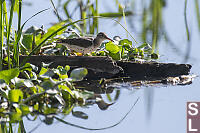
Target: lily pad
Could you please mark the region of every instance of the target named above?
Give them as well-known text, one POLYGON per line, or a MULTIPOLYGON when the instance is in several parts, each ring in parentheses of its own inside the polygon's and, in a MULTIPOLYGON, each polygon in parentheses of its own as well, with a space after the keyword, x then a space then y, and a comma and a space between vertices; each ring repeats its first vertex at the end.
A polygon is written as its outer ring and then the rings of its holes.
POLYGON ((79 68, 72 70, 72 71, 70 75, 70 78, 74 81, 79 81, 83 79, 88 73, 87 69, 85 68, 79 68))

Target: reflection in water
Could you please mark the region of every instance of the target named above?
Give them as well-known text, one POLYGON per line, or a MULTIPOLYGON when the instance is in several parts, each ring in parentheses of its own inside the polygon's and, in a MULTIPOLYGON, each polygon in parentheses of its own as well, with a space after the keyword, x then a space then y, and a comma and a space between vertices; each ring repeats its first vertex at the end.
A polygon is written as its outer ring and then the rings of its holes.
POLYGON ((149 122, 151 118, 152 112, 154 101, 154 88, 152 87, 146 87, 148 88, 144 88, 144 103, 146 115, 146 119, 147 121, 145 122, 149 122))
MULTIPOLYGON (((142 19, 138 22, 143 26, 138 30, 142 33, 141 36, 143 42, 148 42, 152 43, 152 45, 155 51, 157 50, 160 44, 158 43, 162 36, 162 34, 170 46, 176 48, 175 54, 183 55, 180 49, 180 45, 177 46, 169 36, 166 31, 163 20, 163 9, 168 5, 168 1, 164 0, 152 0, 148 3, 147 1, 143 0, 142 5, 142 15, 142 19)), ((95 90, 97 93, 85 101, 85 106, 91 106, 97 104, 101 110, 106 110, 118 101, 120 96, 121 91, 125 91, 122 88, 118 83, 115 87, 111 87, 108 89, 102 88, 102 87, 90 86, 89 90, 95 90), (107 99, 102 98, 102 94, 106 94, 107 99), (115 95, 112 99, 111 93, 115 95), (93 88, 96 87, 97 89, 93 88)), ((64 12, 66 16, 68 22, 72 22, 73 16, 78 9, 80 9, 80 15, 81 15, 80 19, 85 18, 92 14, 92 15, 96 16, 101 15, 98 10, 98 2, 90 3, 89 1, 85 4, 81 1, 76 1, 78 4, 71 10, 69 10, 70 5, 68 5, 70 1, 66 1, 62 4, 58 3, 58 7, 63 7, 64 12)), ((54 114, 47 115, 43 114, 30 114, 34 116, 33 122, 36 118, 40 119, 39 115, 43 115, 45 119, 40 121, 48 125, 53 124, 55 120, 59 121, 67 125, 73 126, 78 128, 90 130, 101 130, 110 128, 115 126, 121 123, 127 116, 137 103, 139 98, 138 98, 133 105, 128 113, 118 122, 114 125, 102 128, 94 129, 89 128, 78 125, 73 124, 70 122, 65 121, 61 118, 54 114)), ((99 29, 99 23, 97 18, 87 20, 82 22, 81 26, 74 24, 72 27, 81 33, 81 34, 88 33, 92 34, 96 32, 97 33, 99 29)), ((150 87, 144 88, 144 93, 146 117, 148 123, 151 119, 152 111, 154 103, 154 88, 150 87)), ((187 33, 187 38, 188 42, 184 62, 188 61, 190 55, 191 49, 191 42, 189 29, 187 25, 187 9, 186 11, 187 4, 187 0, 185 0, 185 26, 187 33)), ((87 119, 89 114, 79 111, 74 111, 74 105, 70 105, 70 108, 63 110, 59 113, 63 113, 67 116, 71 112, 73 116, 83 119, 87 119)), ((1 132, 8 132, 12 131, 13 126, 11 122, 5 123, 9 117, 7 113, 5 120, 1 117, 2 122, 1 125, 1 132)), ((195 0, 196 14, 199 30, 200 32, 200 21, 199 8, 199 4, 198 0, 195 0)), ((25 132, 24 124, 22 120, 21 120, 16 124, 21 132, 25 132)), ((10 117, 17 119, 17 114, 12 115, 11 113, 10 117)), ((58 13, 55 13, 59 20, 64 19, 60 17, 58 13)), ((41 124, 39 123, 31 132, 37 129, 41 124)), ((129 23, 133 24, 132 23, 134 16, 132 16, 129 23)), ((120 10, 120 3, 118 3, 117 6, 120 10)), ((119 14, 114 15, 120 15, 119 19, 122 15, 119 14)), ((111 30, 116 31, 113 29, 109 29, 111 30)), ((58 1, 61 2, 61 0, 58 1)))

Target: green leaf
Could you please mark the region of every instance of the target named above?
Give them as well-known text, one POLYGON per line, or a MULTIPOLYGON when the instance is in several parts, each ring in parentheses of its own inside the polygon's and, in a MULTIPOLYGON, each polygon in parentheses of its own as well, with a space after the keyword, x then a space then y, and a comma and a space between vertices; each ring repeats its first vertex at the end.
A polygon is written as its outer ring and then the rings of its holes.
POLYGON ((25 54, 27 49, 28 50, 28 52, 31 52, 32 49, 32 44, 33 44, 33 35, 32 34, 25 34, 23 35, 22 44, 23 44, 23 46, 26 47, 24 48, 22 47, 22 52, 25 54), (26 49, 25 49, 26 48, 26 49))
POLYGON ((109 51, 109 52, 114 54, 120 51, 120 48, 112 42, 111 41, 105 44, 105 46, 106 50, 109 51))
POLYGON ((85 68, 79 68, 72 70, 72 71, 70 75, 70 78, 74 81, 79 81, 83 79, 88 73, 87 69, 85 68))
POLYGON ((43 67, 42 67, 40 71, 39 75, 43 75, 44 74, 49 70, 47 69, 43 67))
MULTIPOLYGON (((10 113, 9 117, 10 115, 10 122, 15 123, 13 122, 18 122, 18 121, 22 120, 22 113, 21 113, 18 111, 19 112, 14 112, 10 113)), ((19 108, 16 108, 16 110, 20 110, 19 108)))
POLYGON ((41 83, 41 87, 42 87, 46 90, 55 88, 54 87, 54 83, 49 80, 45 81, 41 83))
POLYGON ((56 70, 59 70, 54 73, 57 73, 61 79, 69 78, 68 77, 67 73, 70 69, 70 68, 67 64, 64 69, 63 66, 58 66, 56 70))
POLYGON ((20 107, 21 110, 23 115, 26 115, 30 113, 31 112, 31 108, 28 106, 24 104, 21 104, 20 107))
POLYGON ((20 72, 18 68, 13 68, 15 69, 12 69, 0 71, 0 79, 6 80, 4 81, 8 84, 10 81, 12 79, 16 77, 18 77, 19 73, 20 72))
POLYGON ((78 118, 84 119, 88 119, 88 115, 85 113, 81 111, 72 111, 72 115, 78 118))
POLYGON ((70 70, 70 66, 68 65, 67 66, 66 64, 65 69, 67 72, 70 70))
POLYGON ((1 79, 0 80, 0 93, 1 97, 3 97, 7 99, 8 97, 7 98, 8 94, 8 89, 4 89, 9 86, 5 83, 5 81, 1 79))
POLYGON ((148 43, 144 43, 138 47, 136 48, 141 49, 145 48, 148 49, 152 49, 152 48, 148 43))
POLYGON ((34 85, 32 81, 27 79, 28 80, 24 80, 24 85, 29 88, 32 87, 34 87, 34 85))
POLYGON ((10 102, 20 102, 23 98, 23 92, 19 89, 12 89, 14 90, 10 90, 8 94, 8 98, 10 102))
POLYGON ((132 41, 131 41, 127 39, 122 39, 124 40, 120 40, 119 45, 123 46, 125 49, 130 49, 132 46, 132 41))
POLYGON ((50 70, 47 71, 43 74, 39 76, 42 78, 49 78, 55 75, 54 71, 50 69, 50 70))
POLYGON ((70 95, 74 97, 74 93, 70 90, 72 89, 68 89, 70 88, 64 85, 58 85, 58 87, 61 91, 65 90, 64 91, 69 93, 70 95))
POLYGON ((24 84, 24 79, 22 79, 16 77, 10 81, 15 85, 15 89, 18 88, 22 87, 24 84))
POLYGON ((116 53, 109 53, 109 56, 112 57, 113 60, 121 60, 121 52, 120 51, 116 53))
POLYGON ((65 67, 64 69, 63 66, 58 66, 57 69, 59 70, 59 74, 66 75, 68 71, 68 67, 66 71, 65 67))
POLYGON ((38 67, 32 64, 28 63, 27 63, 22 67, 20 69, 21 72, 26 70, 30 72, 33 70, 36 71, 38 71, 38 67))

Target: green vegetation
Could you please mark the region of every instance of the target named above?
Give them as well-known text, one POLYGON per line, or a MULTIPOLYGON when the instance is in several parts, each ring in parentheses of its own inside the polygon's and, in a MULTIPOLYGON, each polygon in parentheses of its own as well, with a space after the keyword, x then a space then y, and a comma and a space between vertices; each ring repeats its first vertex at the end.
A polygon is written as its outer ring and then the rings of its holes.
MULTIPOLYGON (((162 13, 167 1, 163 0, 151 0, 148 6, 143 0, 142 5, 142 20, 140 24, 142 28, 141 32, 142 44, 138 46, 138 44, 126 27, 129 22, 125 20, 127 16, 133 15, 134 3, 132 3, 133 7, 129 8, 125 8, 118 0, 114 0, 116 8, 118 6, 118 12, 107 12, 99 13, 98 0, 93 3, 89 0, 85 2, 81 0, 74 0, 76 1, 67 0, 63 1, 59 0, 56 6, 52 0, 51 1, 55 14, 59 22, 53 25, 46 30, 43 27, 37 28, 33 26, 25 30, 24 27, 28 21, 30 23, 32 18, 50 9, 45 9, 36 13, 23 23, 21 22, 22 12, 22 0, 11 0, 8 2, 5 0, 1 0, 0 3, 0 96, 0 113, 2 118, 0 128, 2 132, 12 132, 12 123, 18 123, 19 128, 18 132, 25 132, 22 116, 30 115, 36 119, 38 115, 42 115, 46 116, 52 114, 56 114, 61 113, 65 116, 72 112, 73 116, 83 119, 87 119, 87 114, 80 112, 73 112, 73 108, 76 106, 87 106, 86 100, 94 96, 94 93, 78 89, 75 87, 75 83, 83 80, 83 78, 87 75, 88 71, 86 68, 79 68, 71 70, 69 66, 58 66, 52 69, 48 68, 48 64, 43 64, 43 68, 38 68, 38 67, 26 62, 31 55, 62 55, 69 56, 71 53, 63 46, 54 42, 59 38, 63 38, 63 33, 68 28, 72 28, 79 32, 82 36, 87 34, 94 35, 98 33, 99 29, 99 19, 109 19, 122 26, 128 34, 134 41, 126 39, 122 39, 118 41, 103 43, 100 49, 86 56, 110 56, 113 60, 134 61, 149 61, 158 59, 158 41, 163 33, 167 41, 170 40, 163 27, 162 13), (13 24, 13 18, 14 14, 17 14, 17 29, 14 29, 13 24), (27 55, 27 59, 22 62, 19 61, 19 55, 27 55), (69 5, 73 2, 77 3, 75 7, 69 9, 69 5), (60 16, 58 11, 63 9, 65 16, 60 16), (74 21, 77 14, 79 14, 79 20, 74 21), (125 25, 124 27, 120 22, 123 18, 125 25), (151 45, 145 42, 151 42, 151 45)), ((199 1, 195 0, 196 5, 195 7, 198 25, 200 31, 199 1)), ((187 0, 185 0, 185 13, 184 11, 188 42, 190 39, 189 28, 187 25, 186 9, 187 5, 187 0)), ((114 102, 120 94, 118 90, 114 101, 111 100, 110 94, 107 94, 108 100, 114 102)), ((68 36, 69 38, 74 37, 73 33, 68 36)), ((51 124, 52 121, 44 121, 48 124, 51 124)), ((100 87, 103 81, 100 81, 99 85, 100 87)))

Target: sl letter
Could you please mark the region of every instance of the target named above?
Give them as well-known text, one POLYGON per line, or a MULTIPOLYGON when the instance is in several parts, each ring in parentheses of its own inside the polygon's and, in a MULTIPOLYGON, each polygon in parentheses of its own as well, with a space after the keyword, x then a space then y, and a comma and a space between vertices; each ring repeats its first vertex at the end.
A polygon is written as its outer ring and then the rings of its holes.
POLYGON ((198 131, 198 129, 193 129, 192 126, 192 120, 191 119, 187 119, 190 121, 188 121, 189 127, 189 131, 198 131))
MULTIPOLYGON (((196 103, 189 103, 188 108, 188 114, 192 116, 198 115, 198 108, 197 110, 198 104, 196 103)), ((189 123, 188 127, 189 125, 189 131, 198 131, 198 129, 192 128, 192 119, 188 119, 188 125, 189 123)))
POLYGON ((196 103, 189 103, 188 107, 190 110, 189 109, 188 113, 193 116, 198 114, 198 108, 197 110, 198 104, 196 103), (194 106, 195 106, 195 107, 194 108, 194 106), (191 112, 191 110, 192 110, 192 111, 191 112), (193 111, 195 112, 192 112, 193 111))

